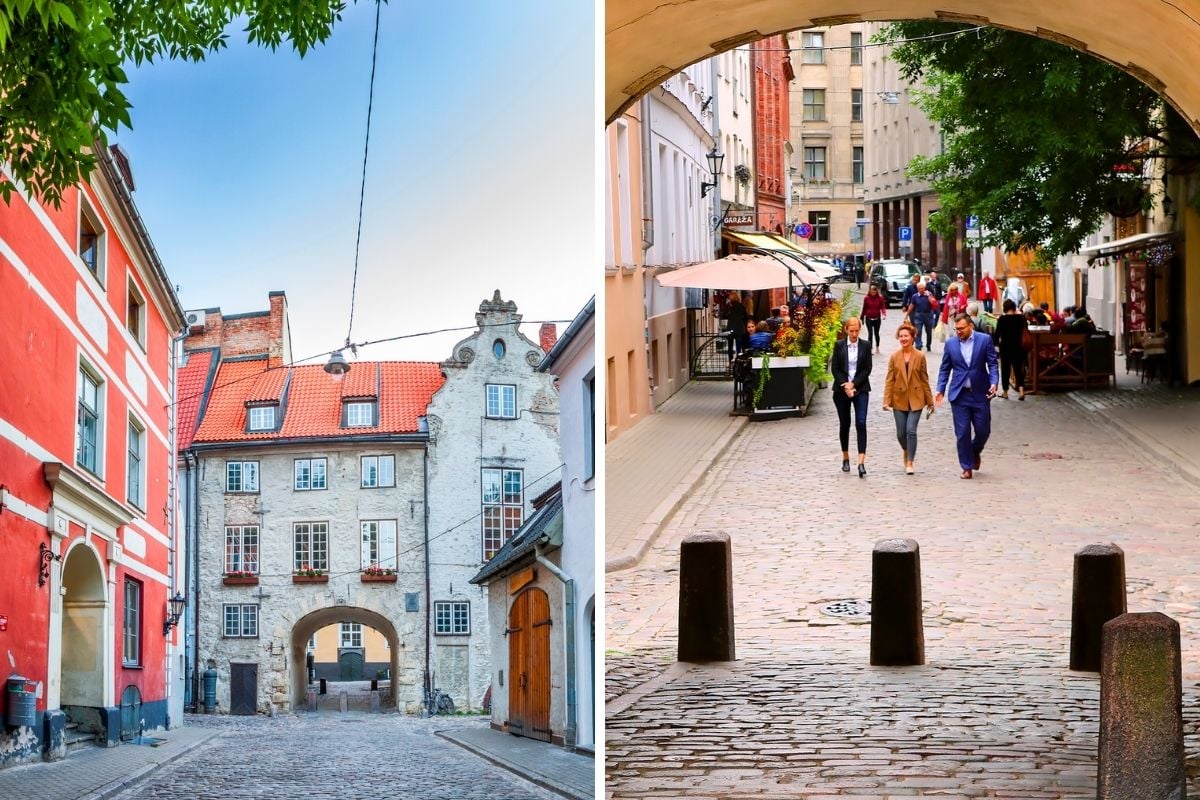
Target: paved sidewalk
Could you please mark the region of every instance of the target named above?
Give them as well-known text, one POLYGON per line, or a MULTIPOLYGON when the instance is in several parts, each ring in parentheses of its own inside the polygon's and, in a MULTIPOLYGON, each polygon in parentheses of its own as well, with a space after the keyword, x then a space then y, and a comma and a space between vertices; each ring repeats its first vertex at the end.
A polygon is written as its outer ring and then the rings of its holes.
POLYGON ((464 729, 449 731, 438 731, 437 735, 466 749, 494 764, 508 770, 537 785, 555 792, 573 800, 592 800, 595 795, 595 759, 589 755, 573 753, 555 745, 514 736, 488 728, 464 729))
POLYGON ((631 567, 641 559, 659 531, 692 489, 745 426, 748 417, 730 415, 733 405, 733 390, 731 381, 691 382, 673 396, 653 415, 642 421, 606 447, 606 568, 609 572, 631 567))
POLYGON ((123 744, 115 748, 93 748, 78 750, 60 762, 28 764, 0 771, 0 800, 39 800, 44 797, 59 800, 100 800, 114 796, 142 778, 219 735, 219 730, 205 729, 185 726, 171 730, 149 733, 146 738, 164 739, 164 743, 158 746, 123 744))

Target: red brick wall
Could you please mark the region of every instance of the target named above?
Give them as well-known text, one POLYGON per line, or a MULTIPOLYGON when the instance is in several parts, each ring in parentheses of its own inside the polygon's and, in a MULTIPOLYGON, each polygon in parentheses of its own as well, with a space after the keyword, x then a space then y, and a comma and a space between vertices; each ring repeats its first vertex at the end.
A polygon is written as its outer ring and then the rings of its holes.
POLYGON ((281 292, 272 292, 269 299, 270 306, 268 311, 246 316, 237 315, 233 318, 225 318, 218 309, 207 311, 203 329, 193 328, 185 342, 185 350, 220 347, 223 359, 247 355, 268 354, 273 357, 282 358, 284 350, 284 332, 287 311, 285 294, 281 292))
POLYGON ((556 324, 552 323, 543 323, 539 331, 540 345, 544 352, 549 352, 553 347, 557 340, 556 324))
POLYGON ((757 228, 782 232, 786 230, 785 179, 784 147, 789 137, 789 81, 784 62, 787 58, 787 37, 782 35, 769 38, 753 44, 754 86, 755 171, 757 182, 757 228))

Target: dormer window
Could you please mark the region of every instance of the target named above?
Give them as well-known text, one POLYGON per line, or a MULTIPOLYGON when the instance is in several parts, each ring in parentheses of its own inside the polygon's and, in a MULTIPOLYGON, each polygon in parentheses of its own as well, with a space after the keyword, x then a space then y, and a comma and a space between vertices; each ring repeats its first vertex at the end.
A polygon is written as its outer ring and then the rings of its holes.
POLYGON ((348 401, 344 403, 343 418, 343 427, 372 427, 377 425, 376 416, 377 402, 372 401, 348 401))
POLYGON ((272 431, 276 429, 276 423, 278 406, 273 404, 252 406, 248 407, 247 426, 247 431, 272 431))

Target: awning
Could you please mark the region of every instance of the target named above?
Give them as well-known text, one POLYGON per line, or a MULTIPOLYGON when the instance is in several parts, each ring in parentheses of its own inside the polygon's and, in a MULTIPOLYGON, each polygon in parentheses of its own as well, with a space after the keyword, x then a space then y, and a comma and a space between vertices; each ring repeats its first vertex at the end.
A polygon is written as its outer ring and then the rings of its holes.
POLYGON ((657 275, 656 279, 663 287, 684 287, 689 288, 754 290, 786 287, 790 284, 815 285, 826 281, 808 272, 799 264, 791 264, 787 258, 761 254, 734 254, 714 261, 688 266, 657 275))
POLYGON ((1082 248, 1078 251, 1079 255, 1089 256, 1089 262, 1101 257, 1118 255, 1127 252, 1140 249, 1174 240, 1179 237, 1177 232, 1161 232, 1159 233, 1143 233, 1130 236, 1111 242, 1082 248))
POLYGON ((807 250, 796 245, 780 235, 768 232, 753 232, 729 231, 722 231, 722 236, 736 243, 744 246, 776 251, 792 251, 807 254, 807 250))

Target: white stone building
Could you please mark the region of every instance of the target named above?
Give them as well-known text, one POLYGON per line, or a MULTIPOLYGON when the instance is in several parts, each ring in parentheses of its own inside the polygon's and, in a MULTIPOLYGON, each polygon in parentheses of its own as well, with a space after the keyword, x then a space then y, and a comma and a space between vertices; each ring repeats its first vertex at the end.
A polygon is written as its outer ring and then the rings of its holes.
MULTIPOLYGON (((480 306, 478 333, 460 343, 447 362, 356 362, 340 381, 318 366, 286 366, 277 340, 286 332, 286 307, 263 316, 260 324, 197 337, 195 343, 220 352, 222 359, 198 404, 196 432, 189 449, 194 462, 198 555, 197 675, 215 668, 219 712, 250 713, 292 709, 304 701, 307 689, 306 646, 317 630, 336 623, 354 623, 377 630, 388 643, 392 699, 399 710, 417 711, 432 686, 450 694, 458 707, 480 708, 488 688, 486 598, 466 583, 484 561, 483 540, 497 550, 524 520, 538 477, 558 471, 557 396, 549 377, 534 371, 544 349, 519 334, 516 305, 497 296, 480 306)), ((350 670, 362 668, 362 653, 348 647, 338 655, 350 670)), ((196 370, 210 370, 208 359, 196 358, 196 370)))

